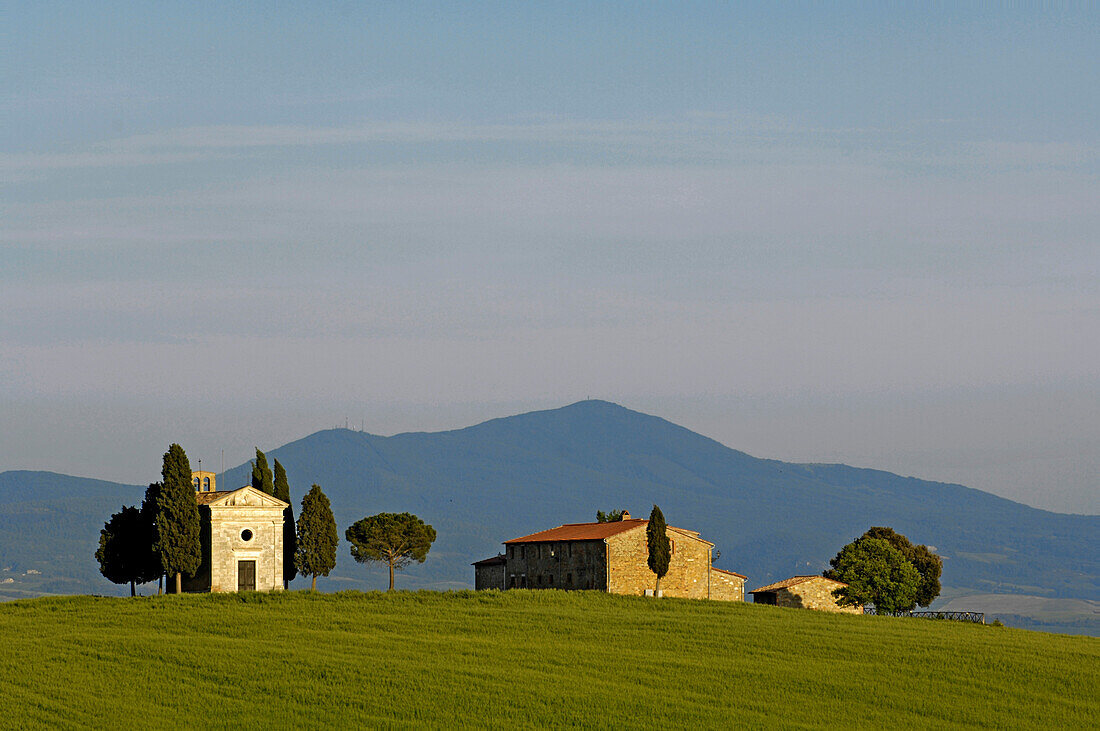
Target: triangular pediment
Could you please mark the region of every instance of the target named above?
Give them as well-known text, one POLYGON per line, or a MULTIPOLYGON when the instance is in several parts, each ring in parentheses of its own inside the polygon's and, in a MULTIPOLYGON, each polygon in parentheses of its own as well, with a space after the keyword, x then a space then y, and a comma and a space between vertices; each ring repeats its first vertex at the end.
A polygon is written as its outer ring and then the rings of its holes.
POLYGON ((284 508, 289 507, 289 504, 250 486, 246 486, 227 493, 216 500, 209 503, 210 507, 231 506, 236 506, 284 508))

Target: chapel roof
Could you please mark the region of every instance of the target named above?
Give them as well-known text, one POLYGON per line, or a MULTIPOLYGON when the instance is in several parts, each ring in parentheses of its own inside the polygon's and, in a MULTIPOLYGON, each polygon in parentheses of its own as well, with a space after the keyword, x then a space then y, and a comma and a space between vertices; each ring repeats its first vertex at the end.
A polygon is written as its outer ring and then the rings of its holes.
POLYGON ((227 495, 233 491, 212 491, 210 492, 199 492, 195 493, 196 501, 199 505, 204 505, 209 504, 227 495))

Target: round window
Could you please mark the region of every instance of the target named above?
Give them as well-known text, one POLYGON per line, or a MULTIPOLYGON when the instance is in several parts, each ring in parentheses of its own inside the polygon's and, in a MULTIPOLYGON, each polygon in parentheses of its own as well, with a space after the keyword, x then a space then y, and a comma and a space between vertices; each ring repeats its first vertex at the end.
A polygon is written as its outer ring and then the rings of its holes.
POLYGON ((241 539, 244 541, 250 541, 253 537, 253 532, 248 529, 244 529, 241 533, 241 539))

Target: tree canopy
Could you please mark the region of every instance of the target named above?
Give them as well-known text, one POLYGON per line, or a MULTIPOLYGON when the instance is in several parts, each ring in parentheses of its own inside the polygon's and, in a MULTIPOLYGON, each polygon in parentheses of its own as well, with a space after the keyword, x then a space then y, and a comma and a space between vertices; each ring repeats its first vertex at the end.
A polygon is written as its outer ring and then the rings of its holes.
MULTIPOLYGON (((940 578, 943 565, 942 558, 934 553, 925 545, 913 545, 907 537, 896 532, 891 527, 872 527, 864 533, 864 537, 884 539, 901 553, 917 570, 922 577, 915 599, 915 604, 927 608, 941 592, 940 578)), ((908 607, 907 612, 915 607, 908 607)))
POLYGON ((618 522, 623 520, 624 510, 613 510, 606 512, 598 510, 596 515, 597 519, 597 522, 601 523, 618 522))
POLYGON ((832 569, 826 572, 824 576, 848 584, 832 592, 841 606, 853 606, 873 604, 880 613, 894 613, 911 610, 914 605, 921 581, 920 574, 901 552, 884 539, 863 536, 844 547, 830 562, 832 569))
POLYGON ((146 515, 136 507, 125 506, 117 513, 113 514, 100 531, 99 547, 95 554, 103 576, 112 582, 118 584, 130 583, 131 596, 135 595, 135 584, 155 580, 162 572, 158 557, 152 550, 152 526, 146 515))
MULTIPOLYGON (((912 611, 917 606, 929 606, 940 593, 940 578, 942 570, 942 559, 925 545, 913 545, 908 538, 889 527, 875 526, 867 530, 860 538, 844 547, 829 563, 833 567, 822 574, 826 577, 852 584, 851 578, 855 576, 856 568, 852 561, 854 556, 869 556, 866 551, 858 552, 852 547, 861 540, 882 540, 901 555, 918 574, 917 588, 910 594, 906 591, 883 599, 893 608, 882 610, 889 612, 912 611)), ((865 562, 858 565, 858 571, 871 572, 879 586, 887 585, 881 577, 884 570, 882 562, 865 562)), ((866 600, 851 604, 872 603, 881 608, 877 602, 866 600)))
POLYGON ((414 562, 423 563, 436 537, 435 530, 416 516, 409 513, 382 513, 363 518, 346 529, 345 538, 351 545, 351 554, 357 562, 385 562, 389 568, 389 591, 394 589, 394 570, 401 570, 414 562))
POLYGON ((654 505, 647 526, 648 567, 656 574, 655 594, 659 590, 661 578, 667 574, 671 555, 671 547, 667 532, 667 528, 663 514, 658 506, 654 505))
POLYGON ((166 574, 175 576, 175 589, 178 594, 182 589, 182 574, 194 574, 201 563, 200 519, 191 477, 191 470, 187 456, 181 446, 173 443, 163 457, 162 480, 156 494, 156 538, 155 549, 166 574))
POLYGON ((274 495, 274 488, 272 471, 269 467, 266 456, 257 446, 256 451, 256 458, 252 463, 251 486, 269 495, 274 495))
POLYGON ((308 575, 312 577, 311 590, 316 590, 316 576, 327 576, 335 565, 338 540, 337 526, 331 508, 329 500, 318 484, 313 484, 310 490, 302 499, 300 515, 297 524, 297 548, 294 558, 296 570, 304 576, 308 575))

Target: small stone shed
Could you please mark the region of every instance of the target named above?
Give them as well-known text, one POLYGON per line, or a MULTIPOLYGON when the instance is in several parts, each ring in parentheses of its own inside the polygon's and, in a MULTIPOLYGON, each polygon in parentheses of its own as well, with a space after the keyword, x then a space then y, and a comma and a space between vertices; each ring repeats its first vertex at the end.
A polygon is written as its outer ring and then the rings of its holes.
POLYGON ((475 590, 492 589, 505 589, 505 573, 506 559, 504 554, 499 555, 473 563, 475 570, 475 590))
POLYGON ((785 607, 805 608, 823 611, 862 614, 863 610, 862 605, 853 607, 840 607, 832 593, 835 589, 847 586, 847 584, 817 575, 797 576, 759 588, 751 592, 754 603, 774 605, 785 607))

